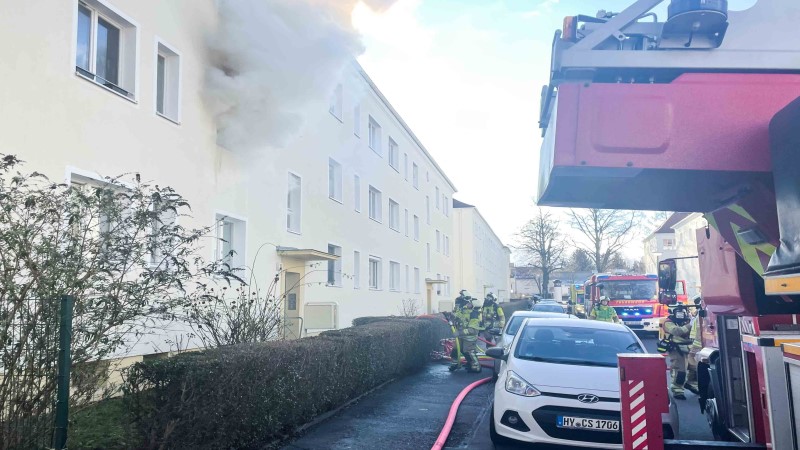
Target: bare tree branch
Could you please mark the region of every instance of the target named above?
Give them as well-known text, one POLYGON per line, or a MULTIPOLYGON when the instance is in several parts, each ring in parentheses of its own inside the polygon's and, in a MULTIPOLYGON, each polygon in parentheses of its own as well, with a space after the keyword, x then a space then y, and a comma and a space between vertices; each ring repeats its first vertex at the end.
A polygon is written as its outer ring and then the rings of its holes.
POLYGON ((571 209, 570 214, 570 223, 573 228, 580 233, 583 239, 575 239, 574 245, 588 254, 593 261, 597 272, 604 272, 608 270, 613 257, 638 236, 638 229, 642 215, 635 211, 611 210, 596 209, 578 210, 571 209))
POLYGON ((560 223, 550 212, 546 212, 539 208, 536 216, 521 229, 517 236, 518 244, 517 248, 527 257, 529 265, 540 271, 542 275, 541 284, 536 280, 542 294, 546 294, 551 274, 555 271, 564 268, 566 243, 565 239, 559 230, 560 223))

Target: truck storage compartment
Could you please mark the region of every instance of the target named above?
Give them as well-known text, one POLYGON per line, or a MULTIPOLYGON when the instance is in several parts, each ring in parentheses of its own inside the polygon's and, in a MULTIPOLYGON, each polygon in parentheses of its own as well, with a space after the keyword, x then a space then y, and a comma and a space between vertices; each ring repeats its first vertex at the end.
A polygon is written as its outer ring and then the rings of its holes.
POLYGON ((683 74, 669 84, 650 84, 564 83, 560 85, 541 150, 539 204, 556 206, 686 211, 711 211, 729 200, 731 189, 751 183, 772 186, 769 145, 769 123, 775 114, 800 95, 800 75, 780 74, 695 74, 683 74))

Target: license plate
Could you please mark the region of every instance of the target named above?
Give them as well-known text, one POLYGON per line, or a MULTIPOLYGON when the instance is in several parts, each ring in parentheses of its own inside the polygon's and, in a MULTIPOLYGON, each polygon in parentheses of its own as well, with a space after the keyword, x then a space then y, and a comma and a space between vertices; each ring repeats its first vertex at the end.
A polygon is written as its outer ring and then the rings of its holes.
POLYGON ((620 421, 598 419, 584 418, 564 416, 557 416, 557 427, 562 428, 580 429, 609 432, 620 432, 620 421))
POLYGON ((642 321, 623 321, 625 325, 630 326, 640 326, 642 325, 642 321))

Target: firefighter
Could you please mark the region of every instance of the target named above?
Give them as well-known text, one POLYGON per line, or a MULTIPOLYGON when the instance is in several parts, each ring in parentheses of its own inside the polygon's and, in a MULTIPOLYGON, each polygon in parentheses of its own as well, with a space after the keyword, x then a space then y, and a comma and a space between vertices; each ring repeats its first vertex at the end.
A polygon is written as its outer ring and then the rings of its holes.
POLYGON ((505 325, 505 316, 502 307, 499 306, 493 293, 489 292, 484 301, 482 309, 482 317, 483 321, 481 325, 482 331, 482 337, 486 340, 494 343, 494 335, 489 331, 493 329, 502 329, 505 325))
POLYGON ((621 322, 616 312, 613 307, 608 306, 609 300, 607 296, 601 296, 600 300, 600 304, 594 307, 590 314, 590 319, 593 320, 616 323, 620 323, 621 322))
POLYGON ((685 387, 695 394, 699 393, 697 373, 698 364, 696 358, 697 353, 703 348, 702 341, 702 318, 699 312, 700 310, 701 296, 699 295, 694 298, 694 302, 698 307, 693 310, 693 317, 691 320, 691 326, 690 337, 692 341, 688 357, 687 370, 687 378, 685 387))
POLYGON ((454 371, 459 369, 461 365, 460 360, 463 351, 460 344, 459 333, 461 326, 462 313, 466 306, 471 301, 469 294, 466 290, 461 290, 459 295, 455 300, 454 307, 452 313, 447 315, 452 328, 456 341, 450 356, 451 356, 451 364, 449 368, 450 371, 454 371))
POLYGON ((687 368, 689 352, 693 341, 691 336, 692 326, 689 315, 688 308, 684 306, 670 308, 670 314, 664 323, 664 331, 669 343, 667 348, 671 363, 670 367, 672 378, 671 391, 675 399, 685 400, 684 387, 687 381, 687 368))
MULTIPOLYGON (((477 353, 477 347, 476 345, 482 319, 481 309, 477 303, 477 299, 471 299, 471 301, 467 301, 457 314, 458 324, 458 345, 466 360, 467 370, 473 372, 480 372, 481 368, 477 353)), ((458 370, 460 364, 460 359, 450 365, 450 371, 458 370)))

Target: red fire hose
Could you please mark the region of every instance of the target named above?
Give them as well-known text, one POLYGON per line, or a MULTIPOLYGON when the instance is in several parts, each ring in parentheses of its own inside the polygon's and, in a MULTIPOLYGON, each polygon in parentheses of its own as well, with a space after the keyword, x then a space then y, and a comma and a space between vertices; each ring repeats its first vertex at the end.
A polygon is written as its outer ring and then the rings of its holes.
POLYGON ((472 383, 462 390, 453 403, 448 414, 445 424, 436 441, 430 450, 441 450, 445 444, 451 430, 461 403, 467 395, 475 388, 492 380, 490 376, 472 383))

